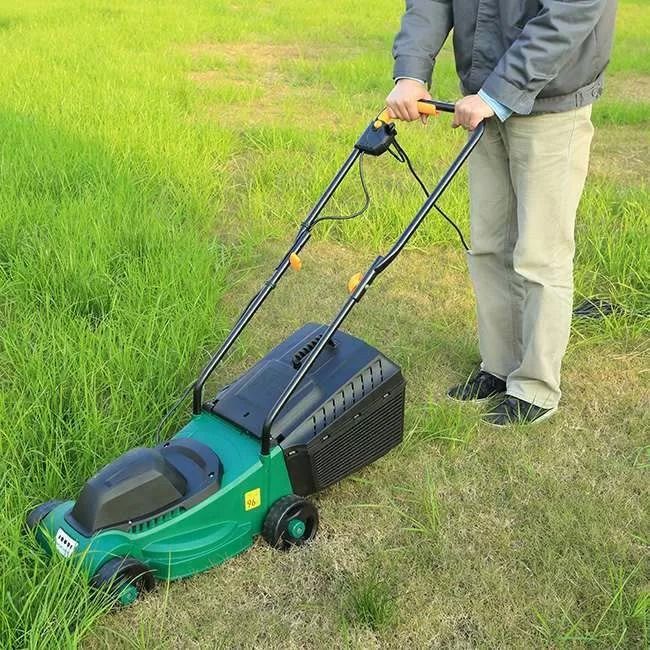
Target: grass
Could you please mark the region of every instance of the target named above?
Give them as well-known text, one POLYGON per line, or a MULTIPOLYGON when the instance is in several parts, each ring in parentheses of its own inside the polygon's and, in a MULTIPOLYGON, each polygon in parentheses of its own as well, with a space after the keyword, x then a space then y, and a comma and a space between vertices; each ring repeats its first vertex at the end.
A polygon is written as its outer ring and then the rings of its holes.
POLYGON ((378 632, 391 626, 394 622, 396 611, 396 604, 394 598, 394 586, 386 578, 382 569, 371 569, 368 573, 351 580, 346 598, 344 609, 345 618, 351 626, 358 626, 367 628, 373 632, 378 632))
MULTIPOLYGON (((205 575, 158 589, 136 607, 107 614, 67 562, 46 562, 22 529, 25 511, 47 498, 74 496, 87 476, 131 446, 153 443, 158 420, 217 345, 248 295, 258 288, 292 232, 382 101, 390 82, 390 45, 402 8, 386 0, 370 5, 335 0, 317 11, 306 2, 258 2, 252 14, 244 3, 212 0, 113 3, 25 0, 0 12, 0 81, 0 648, 387 647, 533 647, 644 648, 650 643, 650 524, 647 495, 650 440, 648 436, 648 163, 650 7, 622 0, 608 89, 593 113, 597 129, 590 176, 577 221, 576 297, 602 294, 625 306, 626 313, 601 322, 576 322, 565 365, 562 413, 539 429, 496 433, 479 423, 480 411, 444 401, 444 388, 467 375, 477 359, 472 296, 454 233, 440 219, 430 218, 398 264, 386 272, 346 325, 400 363, 409 381, 406 443, 380 462, 316 497, 323 521, 319 540, 305 552, 279 555, 262 545, 205 575)), ((345 280, 385 249, 421 202, 404 169, 387 156, 366 165, 373 206, 367 218, 325 228, 305 252, 303 272, 286 278, 213 384, 240 371, 307 319, 327 320, 343 299, 345 280)), ((463 140, 441 117, 424 131, 416 126, 400 127, 400 140, 428 181, 434 179, 463 140)), ((448 100, 458 93, 449 47, 437 65, 435 94, 448 100)), ((463 176, 445 197, 444 205, 467 232, 466 182, 463 176)), ((331 210, 348 210, 362 199, 355 179, 349 179, 331 210)))

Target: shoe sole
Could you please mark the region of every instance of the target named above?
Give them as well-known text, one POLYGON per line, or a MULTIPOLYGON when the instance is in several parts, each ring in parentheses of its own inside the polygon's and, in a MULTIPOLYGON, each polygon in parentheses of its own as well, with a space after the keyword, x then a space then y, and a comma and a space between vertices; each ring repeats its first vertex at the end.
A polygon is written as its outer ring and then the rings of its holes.
POLYGON ((501 393, 496 393, 484 398, 462 399, 453 397, 446 393, 446 398, 457 403, 471 403, 478 404, 487 402, 503 396, 507 393, 505 391, 501 393))
POLYGON ((526 422, 509 422, 505 424, 501 424, 489 421, 484 419, 483 422, 492 427, 499 428, 504 428, 511 427, 517 425, 534 425, 544 421, 548 419, 554 415, 558 410, 557 406, 534 420, 526 422))

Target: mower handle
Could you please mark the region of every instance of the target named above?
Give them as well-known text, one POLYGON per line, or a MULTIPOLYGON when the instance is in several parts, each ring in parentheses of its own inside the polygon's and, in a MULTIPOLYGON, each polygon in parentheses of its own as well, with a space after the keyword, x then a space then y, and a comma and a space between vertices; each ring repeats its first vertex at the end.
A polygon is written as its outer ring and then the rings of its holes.
MULTIPOLYGON (((376 277, 388 267, 400 253, 444 192, 478 143, 485 130, 485 123, 481 122, 470 134, 465 144, 409 224, 386 254, 377 257, 366 272, 352 289, 348 298, 341 309, 313 349, 307 356, 265 419, 262 431, 261 453, 266 456, 270 451, 272 425, 316 360, 319 355, 345 320, 355 304, 359 302, 376 277)), ((454 112, 446 107, 454 107, 449 103, 445 108, 445 112, 454 112)), ((388 123, 383 122, 385 128, 389 129, 388 123)), ((371 123, 370 127, 378 128, 371 123)))
MULTIPOLYGON (((453 103, 443 102, 436 100, 423 99, 417 101, 417 106, 418 112, 422 115, 436 116, 440 112, 455 113, 455 106, 453 103)), ((389 109, 385 108, 379 115, 376 120, 388 124, 400 119, 400 118, 389 116, 389 109)))
MULTIPOLYGON (((263 426, 261 445, 261 455, 270 454, 271 430, 273 423, 317 358, 354 306, 361 298, 374 279, 394 260, 440 197, 474 148, 483 134, 485 126, 482 122, 470 135, 464 146, 406 229, 385 256, 379 256, 354 288, 344 305, 311 352, 303 361, 301 366, 267 416, 263 426)), ((203 387, 212 373, 290 266, 293 256, 299 253, 311 237, 311 231, 323 209, 363 152, 379 155, 388 149, 379 145, 374 153, 362 147, 362 137, 300 226, 293 243, 272 274, 245 308, 219 349, 202 370, 193 386, 193 415, 199 415, 202 410, 203 387)), ((393 123, 396 118, 389 117, 386 109, 368 126, 367 131, 373 132, 388 143, 395 134, 393 123)), ((420 100, 417 107, 424 114, 435 115, 438 111, 453 113, 455 104, 433 100, 420 100)))

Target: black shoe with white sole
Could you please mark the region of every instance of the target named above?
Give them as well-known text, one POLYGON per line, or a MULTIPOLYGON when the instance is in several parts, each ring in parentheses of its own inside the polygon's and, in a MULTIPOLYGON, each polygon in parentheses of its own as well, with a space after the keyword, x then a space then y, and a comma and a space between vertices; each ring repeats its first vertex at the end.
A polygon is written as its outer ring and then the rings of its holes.
POLYGON ((483 370, 479 370, 476 374, 471 377, 464 383, 452 387, 447 393, 450 398, 461 401, 483 401, 505 393, 506 391, 506 382, 503 380, 483 370))
POLYGON ((504 400, 499 403, 489 412, 483 416, 483 420, 492 425, 502 427, 518 424, 529 424, 538 423, 549 418, 557 411, 557 407, 546 409, 542 408, 510 395, 506 395, 504 400))

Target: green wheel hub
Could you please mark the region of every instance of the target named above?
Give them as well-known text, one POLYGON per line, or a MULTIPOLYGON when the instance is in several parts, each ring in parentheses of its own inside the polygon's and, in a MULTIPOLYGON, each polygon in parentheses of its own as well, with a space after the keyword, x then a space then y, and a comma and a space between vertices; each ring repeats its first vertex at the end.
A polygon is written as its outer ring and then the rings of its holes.
POLYGON ((304 535, 306 528, 305 524, 302 520, 294 518, 289 521, 288 524, 287 529, 290 535, 295 539, 300 539, 304 535))
POLYGON ((303 497, 291 494, 279 499, 274 503, 265 516, 263 531, 264 539, 274 548, 285 551, 297 546, 301 546, 312 541, 318 529, 318 514, 314 505, 303 497))
POLYGON ((137 599, 139 594, 139 590, 136 586, 132 584, 128 584, 121 590, 118 599, 119 603, 126 606, 134 603, 137 599))
POLYGON ((131 605, 144 593, 153 589, 155 585, 155 579, 152 570, 133 558, 117 556, 104 563, 91 579, 92 586, 98 589, 108 589, 108 594, 119 604, 123 606, 131 605))

